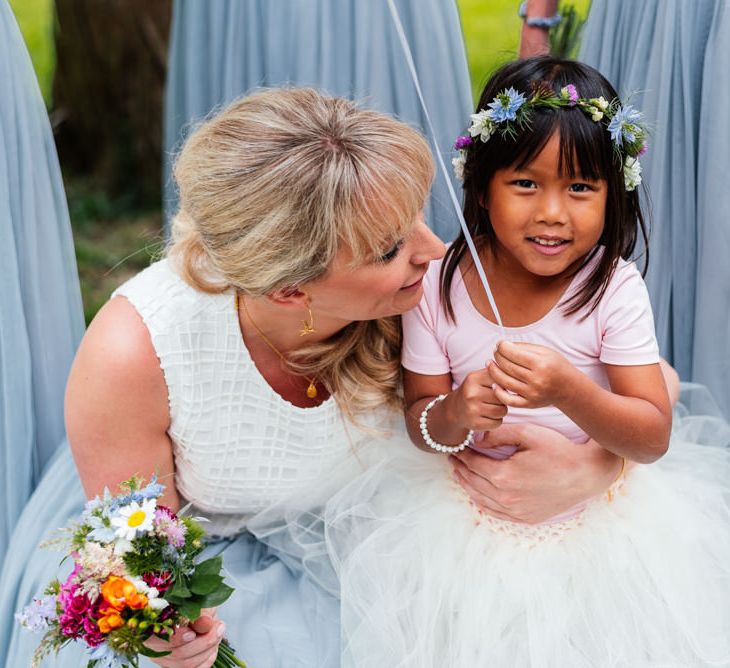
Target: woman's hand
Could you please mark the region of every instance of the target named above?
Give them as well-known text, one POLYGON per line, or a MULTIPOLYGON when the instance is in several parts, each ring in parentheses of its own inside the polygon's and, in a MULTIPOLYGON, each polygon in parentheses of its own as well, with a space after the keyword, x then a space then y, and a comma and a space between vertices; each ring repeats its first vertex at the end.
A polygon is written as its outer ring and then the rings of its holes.
POLYGON ((621 469, 621 458, 605 450, 593 441, 578 445, 552 429, 530 424, 510 424, 501 426, 485 435, 480 448, 513 445, 519 448, 511 458, 504 460, 494 460, 469 448, 451 457, 456 478, 476 505, 489 515, 506 520, 531 524, 542 522, 602 493, 609 488, 621 469))
POLYGON ((149 639, 145 644, 154 651, 171 651, 169 655, 151 660, 164 668, 210 668, 216 659, 218 648, 225 631, 225 624, 215 619, 215 609, 204 610, 198 619, 189 626, 179 627, 168 642, 155 637, 149 639))

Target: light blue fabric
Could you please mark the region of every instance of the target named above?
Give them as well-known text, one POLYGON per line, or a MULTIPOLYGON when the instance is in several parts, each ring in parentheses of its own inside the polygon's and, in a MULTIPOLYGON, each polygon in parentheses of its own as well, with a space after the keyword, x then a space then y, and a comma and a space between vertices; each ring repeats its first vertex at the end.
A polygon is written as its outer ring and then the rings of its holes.
POLYGON ((730 190, 726 181, 730 164, 730 127, 726 116, 730 97, 730 4, 725 0, 699 0, 689 3, 682 0, 593 0, 582 42, 581 59, 603 72, 624 97, 633 93, 632 103, 644 111, 653 130, 649 151, 641 160, 653 210, 650 263, 647 282, 652 300, 662 354, 676 367, 683 379, 707 384, 726 414, 730 418, 730 263, 727 258, 730 248, 730 190))
POLYGON ((0 565, 6 550, 10 534, 25 503, 30 496, 46 464, 64 438, 63 409, 63 392, 70 364, 84 328, 81 300, 67 206, 50 125, 32 65, 14 17, 6 0, 0 0, 0 447, 0 565))
MULTIPOLYGON (((178 0, 174 2, 166 102, 164 180, 167 218, 175 211, 176 199, 170 172, 172 156, 194 121, 256 87, 286 85, 313 86, 332 94, 363 101, 368 107, 393 114, 424 131, 427 125, 385 0, 178 0)), ((424 94, 437 133, 436 142, 448 161, 454 140, 468 125, 472 104, 468 71, 458 11, 454 0, 397 0, 396 4, 410 44, 424 94)), ((444 240, 451 240, 459 229, 442 175, 436 177, 427 221, 444 240)))
MULTIPOLYGON (((253 668, 334 668, 339 665, 339 601, 326 593, 301 573, 297 565, 288 560, 289 568, 268 548, 247 533, 237 538, 213 543, 207 549, 208 555, 223 554, 226 581, 236 589, 231 598, 218 608, 218 616, 226 622, 226 635, 240 657, 253 668)), ((54 528, 66 526, 81 514, 85 500, 70 451, 65 444, 57 454, 23 514, 12 540, 12 558, 7 559, 0 580, 0 666, 29 667, 32 655, 40 639, 40 634, 33 634, 16 624, 12 615, 42 592, 43 587, 55 576, 64 577, 70 570, 70 563, 59 565, 62 555, 51 550, 37 548, 39 543, 50 536, 54 528)), ((45 660, 42 667, 75 668, 86 665, 86 655, 81 643, 75 643, 63 649, 58 657, 45 660)), ((143 660, 142 665, 153 665, 143 660)))

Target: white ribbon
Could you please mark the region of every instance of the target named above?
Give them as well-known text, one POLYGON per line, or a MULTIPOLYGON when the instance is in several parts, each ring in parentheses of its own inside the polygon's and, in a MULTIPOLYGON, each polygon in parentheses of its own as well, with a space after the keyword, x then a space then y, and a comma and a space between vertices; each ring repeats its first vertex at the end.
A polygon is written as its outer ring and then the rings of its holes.
POLYGON ((390 11, 410 72, 427 124, 431 137, 436 158, 446 182, 450 197, 466 240, 467 245, 497 323, 501 330, 502 338, 507 339, 500 315, 475 245, 467 226, 459 201, 454 190, 450 175, 445 164, 438 145, 435 131, 421 89, 419 80, 411 52, 394 0, 387 0, 390 11))

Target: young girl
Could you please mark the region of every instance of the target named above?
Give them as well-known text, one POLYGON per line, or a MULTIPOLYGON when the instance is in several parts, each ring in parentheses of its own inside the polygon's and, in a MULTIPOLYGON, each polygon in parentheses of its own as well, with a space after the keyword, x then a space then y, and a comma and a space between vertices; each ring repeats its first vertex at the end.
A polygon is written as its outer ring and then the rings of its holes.
POLYGON ((327 509, 327 538, 341 581, 344 666, 532 667, 677 666, 730 665, 730 462, 726 450, 683 442, 674 436, 670 453, 651 467, 668 449, 672 414, 660 367, 648 295, 639 271, 629 259, 645 229, 637 192, 646 134, 637 111, 620 103, 614 89, 596 70, 578 63, 545 57, 508 63, 486 84, 468 136, 457 142, 463 157, 455 162, 464 179, 465 217, 505 327, 498 326, 462 235, 450 247, 444 260, 430 265, 420 306, 404 316, 403 366, 407 425, 416 448, 392 447, 396 455, 346 487, 327 509), (480 513, 448 475, 447 455, 471 446, 496 459, 512 456, 516 447, 490 448, 489 432, 503 421, 539 422, 581 442, 593 439, 623 459, 615 484, 600 498, 537 527, 511 523, 497 506, 480 513))

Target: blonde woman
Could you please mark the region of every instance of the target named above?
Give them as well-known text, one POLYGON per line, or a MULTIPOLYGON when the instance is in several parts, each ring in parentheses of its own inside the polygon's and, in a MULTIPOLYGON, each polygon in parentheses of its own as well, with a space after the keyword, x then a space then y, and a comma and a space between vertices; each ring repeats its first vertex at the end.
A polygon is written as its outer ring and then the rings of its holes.
MULTIPOLYGON (((211 551, 222 552, 228 580, 237 592, 215 613, 176 633, 170 655, 156 661, 162 666, 206 667, 212 664, 222 630, 252 667, 337 666, 340 658, 338 601, 303 574, 295 560, 281 561, 276 552, 255 539, 246 528, 256 515, 327 481, 331 471, 373 441, 399 408, 399 315, 416 306, 422 295, 421 280, 429 263, 445 250, 420 217, 434 173, 427 143, 417 132, 389 117, 307 89, 265 90, 240 100, 200 126, 189 138, 174 167, 181 202, 168 255, 123 285, 97 315, 80 346, 68 384, 66 406, 68 436, 87 497, 132 475, 158 473, 167 486, 164 502, 175 510, 191 502, 194 514, 210 518, 211 551)), ((503 466, 472 451, 455 462, 462 484, 486 511, 524 521, 539 521, 606 489, 620 470, 619 459, 597 447, 577 446, 547 429, 507 427, 492 438, 522 445, 520 456, 503 466)), ((26 560, 14 607, 24 605, 55 565, 54 556, 34 551, 26 560)), ((58 475, 40 487, 35 505, 49 515, 54 504, 72 498, 83 503, 73 478, 58 475)), ((35 639, 12 638, 6 665, 27 665, 35 639)), ((54 665, 79 666, 84 660, 69 648, 54 665)), ((56 513, 53 527, 65 523, 56 513)))

